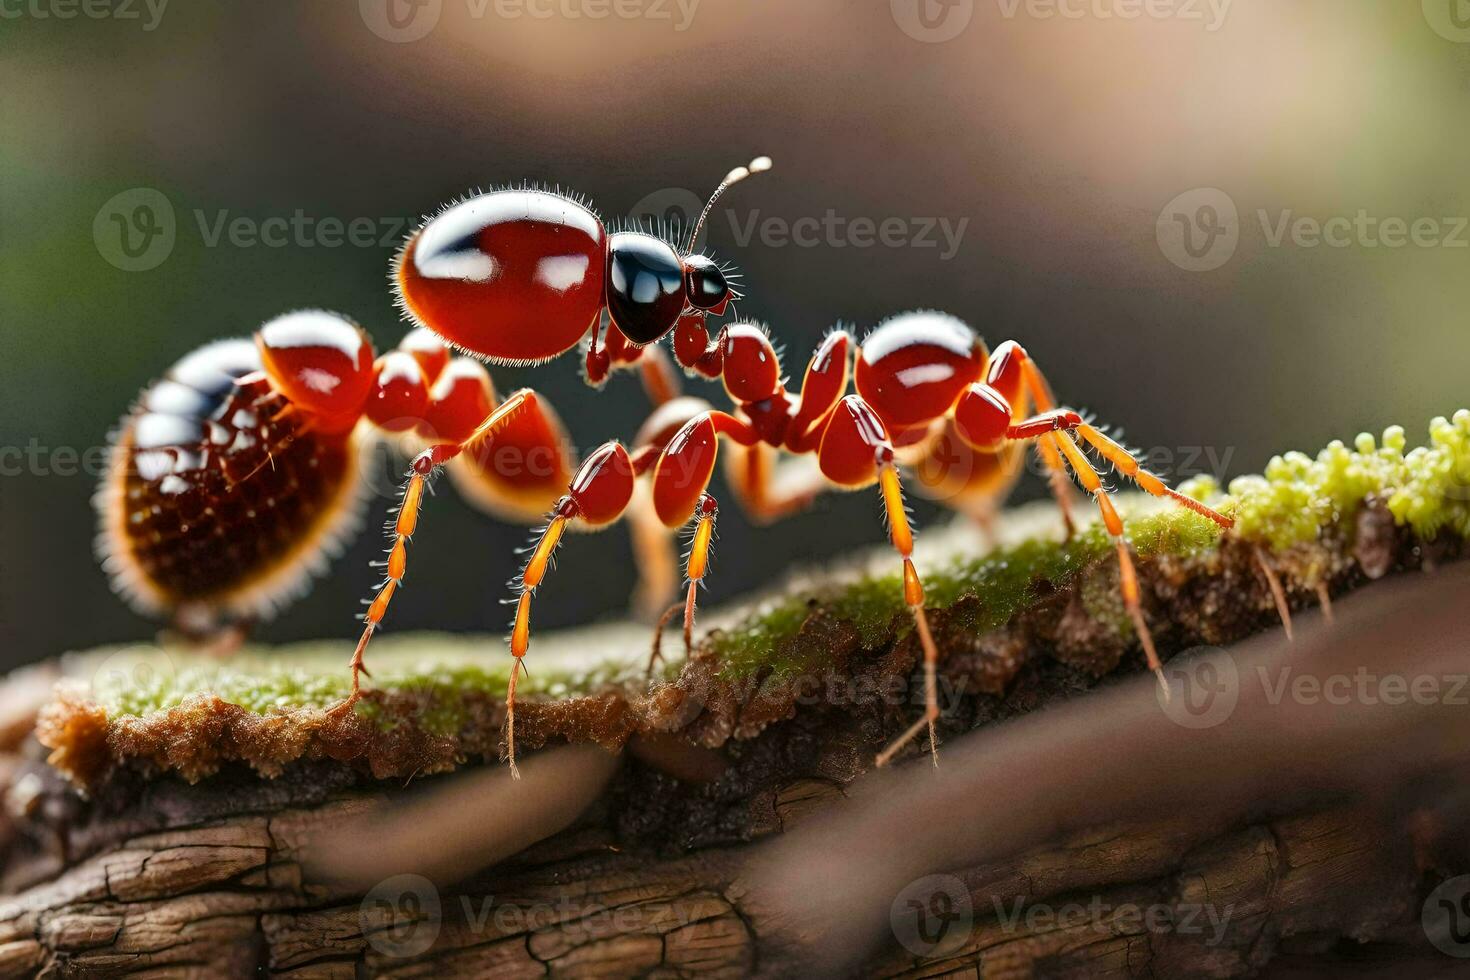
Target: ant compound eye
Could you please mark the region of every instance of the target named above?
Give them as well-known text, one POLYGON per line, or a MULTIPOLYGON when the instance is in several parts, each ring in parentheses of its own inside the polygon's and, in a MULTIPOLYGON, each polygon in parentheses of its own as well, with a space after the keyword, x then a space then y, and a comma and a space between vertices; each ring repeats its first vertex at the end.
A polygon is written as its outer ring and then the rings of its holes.
POLYGON ((685 294, 683 266, 672 246, 654 236, 635 232, 622 232, 609 237, 606 288, 608 309, 614 322, 627 339, 638 345, 650 343, 672 330, 684 309, 685 294))
POLYGON ((275 386, 295 405, 318 416, 349 426, 360 416, 374 383, 374 351, 371 342, 358 325, 340 314, 319 310, 301 310, 279 316, 263 325, 255 336, 265 370, 275 386))
POLYGON ((688 304, 697 309, 721 313, 731 297, 731 289, 725 276, 712 259, 702 255, 690 255, 684 261, 685 287, 688 304))

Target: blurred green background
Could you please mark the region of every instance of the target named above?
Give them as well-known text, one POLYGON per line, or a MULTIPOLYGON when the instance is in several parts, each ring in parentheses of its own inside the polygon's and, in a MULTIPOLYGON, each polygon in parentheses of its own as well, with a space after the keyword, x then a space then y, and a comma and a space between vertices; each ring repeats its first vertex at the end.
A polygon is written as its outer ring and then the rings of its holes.
MULTIPOLYGON (((709 245, 744 268, 749 298, 741 312, 772 323, 795 375, 820 334, 839 318, 866 327, 888 313, 928 305, 964 316, 992 342, 1015 336, 1041 361, 1064 401, 1096 411, 1180 476, 1216 467, 1189 447, 1209 447, 1227 476, 1259 468, 1272 453, 1402 421, 1416 439, 1428 417, 1467 404, 1470 131, 1470 9, 1459 0, 1373 4, 1323 0, 1160 0, 1146 9, 1131 0, 802 0, 526 0, 192 3, 8 0, 0 6, 0 292, 4 345, 0 366, 0 655, 7 666, 93 643, 150 636, 155 628, 114 599, 91 553, 93 476, 76 473, 144 384, 202 341, 245 333, 277 312, 312 304, 351 313, 387 348, 403 334, 383 277, 402 222, 470 188, 530 178, 577 188, 612 218, 650 196, 660 208, 682 187, 702 196, 729 167, 768 152, 777 169, 733 194, 709 245), (175 216, 172 249, 140 272, 108 236, 112 212, 141 188, 161 193, 175 216), (780 227, 830 213, 844 220, 901 218, 907 240, 875 244, 845 228, 808 245, 781 240, 780 227), (255 228, 300 212, 316 227, 275 244, 212 234, 221 218, 255 228), (332 242, 319 221, 366 219, 377 232, 359 244, 332 242), (915 240, 929 218, 965 226, 955 252, 915 240), (1286 230, 1298 217, 1335 222, 1332 244, 1286 230), (1392 218, 1419 233, 1396 248, 1392 218), (751 220, 778 233, 735 239, 751 220)), ((428 510, 390 627, 499 631, 524 529, 494 522, 446 492, 428 510)), ((779 528, 750 529, 736 507, 725 507, 710 598, 717 602, 753 588, 790 566, 882 539, 873 498, 839 494, 779 528)), ((630 554, 625 533, 571 538, 537 613, 543 627, 619 614, 627 600, 630 554)), ((539 369, 493 369, 501 390, 532 383, 554 400, 581 447, 634 433, 646 403, 630 379, 592 393, 571 356, 539 369)), ((267 639, 350 635, 380 541, 371 533, 351 547, 311 595, 261 631, 267 639)), ((1045 492, 1032 476, 1015 499, 1045 492)), ((921 504, 921 526, 941 514, 921 504)))

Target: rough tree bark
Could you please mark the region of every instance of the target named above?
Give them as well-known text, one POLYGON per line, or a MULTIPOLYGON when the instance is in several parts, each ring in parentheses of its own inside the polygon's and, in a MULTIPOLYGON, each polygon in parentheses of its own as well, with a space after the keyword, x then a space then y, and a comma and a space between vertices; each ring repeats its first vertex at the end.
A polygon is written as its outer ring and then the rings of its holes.
MULTIPOLYGON (((633 724, 621 755, 594 744, 559 745, 528 761, 520 785, 496 767, 389 781, 364 761, 287 752, 275 778, 264 778, 224 744, 192 785, 160 763, 85 767, 87 796, 49 764, 24 725, 9 725, 0 910, 0 976, 226 975, 341 976, 812 974, 1043 976, 1238 976, 1345 965, 1432 977, 1458 965, 1422 921, 1430 891, 1470 870, 1465 838, 1470 725, 1448 696, 1406 710, 1271 702, 1269 681, 1252 687, 1253 670, 1349 671, 1364 662, 1394 676, 1451 678, 1470 631, 1461 600, 1470 577, 1460 564, 1432 576, 1405 576, 1339 604, 1337 627, 1306 623, 1294 647, 1267 635, 1238 648, 1240 705, 1228 726, 1192 733, 1159 712, 1151 680, 1138 677, 1077 698, 1096 678, 1056 657, 1012 673, 1004 695, 973 689, 946 725, 945 766, 936 774, 917 758, 895 775, 870 773, 873 750, 910 716, 873 703, 760 703, 770 691, 746 692, 745 712, 720 719, 720 691, 674 734, 633 724), (587 791, 570 790, 565 812, 537 807, 574 783, 587 791), (478 826, 493 840, 464 840, 478 826)), ((1270 611, 1267 587, 1230 579, 1229 633, 1244 635, 1261 625, 1238 605, 1270 611)), ((984 675, 987 644, 941 627, 953 677, 984 675)), ((914 652, 901 641, 895 649, 856 652, 839 667, 907 672, 914 652)), ((1144 570, 1155 604, 1166 588, 1199 601, 1175 571, 1144 570)), ((816 634, 842 634, 814 611, 816 634)), ((1170 650, 1200 639, 1181 628, 1170 650)), ((69 725, 92 716, 67 708, 69 725)))

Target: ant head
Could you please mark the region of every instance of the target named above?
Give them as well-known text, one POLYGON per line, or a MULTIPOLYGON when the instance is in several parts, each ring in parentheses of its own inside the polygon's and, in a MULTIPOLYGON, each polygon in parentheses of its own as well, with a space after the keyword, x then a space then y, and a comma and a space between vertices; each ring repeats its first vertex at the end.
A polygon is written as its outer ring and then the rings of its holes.
POLYGON ((695 245, 716 201, 728 188, 754 174, 771 168, 769 157, 758 157, 746 166, 734 168, 715 189, 695 223, 682 254, 675 246, 652 234, 639 231, 616 232, 608 237, 606 295, 608 311, 621 333, 635 345, 647 345, 673 330, 687 309, 721 314, 734 294, 725 272, 711 258, 695 252, 695 245))
POLYGON ((254 336, 265 369, 274 387, 301 409, 317 416, 318 424, 331 429, 352 427, 361 415, 374 382, 374 350, 371 342, 359 326, 342 315, 322 310, 301 310, 281 315, 263 325, 254 336))
POLYGON ((709 257, 700 253, 684 257, 684 284, 687 304, 694 309, 705 311, 718 315, 723 313, 733 294, 729 281, 721 268, 709 257))

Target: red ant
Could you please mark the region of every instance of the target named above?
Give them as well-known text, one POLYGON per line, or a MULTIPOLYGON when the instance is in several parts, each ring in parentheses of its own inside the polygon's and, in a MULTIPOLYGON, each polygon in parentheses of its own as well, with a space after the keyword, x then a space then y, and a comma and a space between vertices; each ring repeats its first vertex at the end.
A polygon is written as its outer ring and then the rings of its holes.
MULTIPOLYGON (((1141 610, 1138 583, 1123 524, 1098 473, 1079 446, 1078 437, 1149 494, 1168 497, 1228 528, 1232 520, 1173 490, 1141 467, 1128 450, 1070 409, 1057 407, 1041 372, 1019 344, 1007 340, 992 353, 964 322, 941 312, 911 312, 885 319, 859 346, 844 329, 831 332, 812 355, 798 396, 786 390, 776 352, 762 328, 741 322, 724 328, 717 342, 725 389, 736 407, 733 414, 705 407, 691 414, 671 436, 655 427, 630 451, 612 441, 590 454, 555 508, 517 582, 519 596, 509 649, 518 662, 528 649, 530 604, 565 530, 574 520, 598 527, 618 519, 632 498, 635 478, 651 473, 653 505, 661 522, 672 528, 694 521, 693 542, 686 561, 685 644, 690 643, 698 590, 707 573, 718 504, 708 489, 722 435, 738 453, 731 471, 738 500, 758 518, 776 518, 809 502, 816 489, 775 496, 769 453, 815 454, 822 478, 839 489, 854 490, 877 484, 884 504, 890 542, 902 560, 903 594, 924 653, 926 715, 878 756, 880 766, 927 727, 937 763, 937 653, 924 610, 924 589, 911 558, 913 537, 904 504, 899 469, 901 463, 940 474, 929 490, 971 510, 1005 493, 1017 468, 1009 464, 1023 441, 1036 440, 1066 516, 1068 470, 1095 499, 1118 554, 1123 599, 1155 674, 1162 669, 1141 610)), ((514 669, 508 697, 507 746, 514 766, 514 669)))
MULTIPOLYGON (((537 401, 498 427, 494 449, 473 439, 476 427, 500 402, 484 365, 452 353, 427 329, 409 331, 397 349, 376 358, 371 341, 356 324, 339 314, 308 310, 283 315, 263 325, 252 338, 215 341, 187 355, 143 393, 115 435, 109 470, 95 498, 101 526, 97 548, 116 589, 142 612, 171 615, 177 632, 197 639, 223 632, 223 649, 240 641, 245 623, 271 614, 303 590, 357 524, 363 488, 360 433, 404 434, 420 442, 449 440, 468 449, 450 470, 461 495, 498 518, 530 525, 562 494, 577 464, 561 422, 550 406, 537 401)), ((645 544, 640 550, 645 575, 643 606, 661 608, 674 585, 674 559, 645 544)), ((642 362, 644 382, 656 404, 669 400, 678 387, 668 360, 656 355, 642 362)), ((635 542, 649 542, 652 519, 635 528, 635 542)))
MULTIPOLYGON (((253 338, 220 341, 193 351, 148 389, 118 427, 108 472, 95 498, 100 524, 98 551, 117 591, 143 612, 170 615, 181 633, 200 638, 230 619, 238 642, 241 624, 268 615, 299 594, 355 525, 362 485, 358 433, 364 429, 411 435, 434 446, 415 461, 415 474, 447 464, 461 492, 482 509, 511 520, 533 522, 562 494, 576 465, 563 427, 552 407, 525 390, 499 402, 486 369, 472 358, 452 358, 447 344, 502 363, 532 363, 563 353, 589 331, 588 380, 600 383, 612 367, 637 363, 655 406, 674 400, 679 385, 661 350, 641 347, 683 322, 721 313, 736 295, 723 269, 691 246, 682 253, 653 235, 632 231, 609 233, 585 205, 557 194, 523 188, 482 194, 451 206, 421 226, 394 260, 394 279, 403 309, 434 327, 410 331, 397 350, 378 357, 359 326, 339 314, 304 310, 266 323, 253 338), (596 338, 604 310, 613 320, 600 347, 596 338), (501 465, 505 451, 518 452, 522 465, 501 465)), ((386 562, 388 576, 366 613, 366 629, 353 664, 352 704, 357 698, 361 651, 402 577, 405 539, 413 526, 425 484, 420 478, 407 485, 386 562)), ((657 521, 633 515, 641 576, 639 606, 660 609, 674 584, 674 564, 657 521)), ((730 173, 712 195, 698 225, 725 189, 771 164, 760 158, 730 173)))
MULTIPOLYGON (((1228 527, 1231 520, 1169 488, 1140 467, 1128 451, 1069 409, 1058 409, 1040 372, 1018 344, 1007 341, 992 355, 964 322, 942 313, 905 313, 881 323, 859 348, 845 330, 830 333, 811 359, 798 397, 786 390, 775 350, 761 327, 731 323, 710 343, 704 318, 723 311, 733 293, 723 272, 707 257, 689 254, 717 198, 734 183, 771 165, 762 157, 728 174, 705 205, 682 256, 673 245, 643 231, 608 234, 594 214, 576 200, 537 190, 498 190, 451 205, 413 234, 398 257, 393 277, 401 304, 412 320, 476 356, 526 363, 544 361, 570 349, 590 332, 586 364, 589 383, 601 383, 613 363, 630 363, 670 332, 676 357, 684 367, 722 380, 736 412, 718 411, 695 399, 672 400, 653 416, 630 450, 614 440, 593 451, 570 481, 514 585, 519 593, 509 643, 514 660, 507 691, 507 757, 515 771, 515 691, 530 637, 530 603, 568 526, 604 527, 629 512, 638 476, 651 475, 652 510, 668 529, 694 523, 683 612, 686 648, 691 639, 698 587, 706 576, 718 505, 708 491, 721 435, 738 447, 732 472, 739 500, 759 519, 773 519, 803 506, 821 489, 818 484, 782 494, 775 489, 773 453, 814 454, 824 481, 847 490, 879 485, 892 541, 902 560, 903 592, 925 655, 926 715, 879 757, 880 765, 927 726, 935 753, 936 651, 925 616, 923 586, 911 559, 913 538, 904 505, 898 466, 919 463, 939 475, 931 489, 981 513, 1008 488, 1016 468, 1007 465, 1023 441, 1036 440, 1070 529, 1066 492, 1069 469, 1095 499, 1118 550, 1123 598, 1155 672, 1161 668, 1140 608, 1137 578, 1120 519, 1077 436, 1151 494, 1168 496, 1228 527), (604 309, 610 318, 605 345, 596 343, 604 309)), ((359 698, 363 653, 406 570, 406 541, 416 527, 426 480, 464 447, 445 442, 415 458, 391 539, 387 578, 371 603, 353 660, 353 690, 342 709, 359 698)), ((514 395, 482 421, 473 438, 492 442, 520 409, 536 410, 538 397, 527 389, 514 395)))

